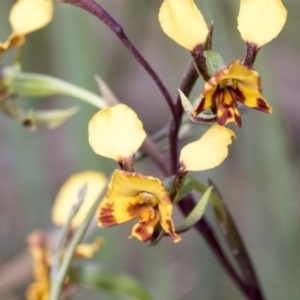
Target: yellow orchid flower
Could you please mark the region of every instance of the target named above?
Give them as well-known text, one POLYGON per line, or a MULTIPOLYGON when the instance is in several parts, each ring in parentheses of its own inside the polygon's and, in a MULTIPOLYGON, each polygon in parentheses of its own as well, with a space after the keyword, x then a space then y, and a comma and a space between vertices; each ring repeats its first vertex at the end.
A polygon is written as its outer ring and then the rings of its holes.
MULTIPOLYGON (((158 223, 171 237, 176 243, 182 239, 175 233, 174 225, 171 218, 172 212, 172 203, 170 197, 163 184, 159 179, 141 174, 122 170, 115 170, 110 181, 106 195, 99 207, 98 218, 98 225, 104 228, 124 223, 133 219, 139 218, 139 222, 134 226, 129 237, 135 237, 144 242, 150 240, 158 223)), ((110 107, 96 114, 92 119, 89 125, 89 140, 92 147, 98 154, 110 157, 120 162, 124 157, 128 156, 132 157, 134 152, 138 149, 143 140, 145 135, 141 122, 133 111, 123 104, 119 104, 113 107, 110 107), (132 141, 131 145, 128 141, 132 141)), ((211 128, 201 139, 193 143, 187 145, 182 149, 180 157, 180 164, 184 172, 187 171, 205 170, 219 165, 227 156, 228 152, 227 147, 235 136, 232 131, 221 126, 216 125, 211 128)))
POLYGON ((240 8, 238 18, 238 30, 240 31, 241 35, 245 42, 253 44, 258 48, 262 46, 270 41, 276 37, 282 29, 286 21, 287 13, 286 9, 280 0, 240 0, 240 8))
POLYGON ((193 113, 195 117, 201 112, 209 108, 217 115, 217 120, 220 125, 225 125, 230 122, 235 122, 240 128, 241 124, 241 118, 238 109, 238 101, 251 108, 259 110, 266 113, 271 113, 272 109, 267 102, 261 95, 261 87, 259 74, 251 68, 243 65, 238 61, 235 61, 218 72, 206 82, 202 91, 199 102, 196 107, 193 113))
MULTIPOLYGON (((48 300, 50 293, 51 281, 50 274, 53 258, 44 232, 38 230, 31 233, 27 238, 28 246, 29 251, 33 259, 33 264, 34 276, 35 282, 29 285, 26 291, 26 296, 28 300, 48 300)), ((91 258, 94 254, 103 244, 103 240, 100 238, 96 238, 92 244, 79 244, 75 251, 75 258, 91 258)), ((67 281, 64 286, 67 287, 67 281)))
POLYGON ((194 142, 188 144, 181 150, 180 157, 180 164, 184 171, 202 171, 213 168, 221 164, 225 159, 228 155, 228 145, 230 145, 235 137, 235 135, 233 131, 225 127, 218 125, 213 125, 200 139, 194 142))
POLYGON ((106 182, 106 177, 102 174, 98 172, 92 171, 85 171, 83 172, 74 174, 65 182, 58 193, 53 206, 52 211, 52 220, 55 225, 59 226, 63 226, 67 220, 71 210, 72 206, 78 202, 78 193, 83 186, 87 183, 87 188, 83 203, 75 216, 72 220, 71 225, 74 229, 82 223, 90 209, 105 186, 106 182))
POLYGON ((50 289, 51 282, 50 277, 51 262, 52 258, 49 249, 45 235, 42 231, 35 231, 28 236, 27 240, 29 248, 29 251, 32 256, 33 260, 33 266, 35 282, 28 287, 26 291, 26 295, 28 300, 48 300, 50 289))
POLYGON ((196 46, 203 44, 205 41, 209 32, 205 21, 201 13, 198 9, 193 0, 165 0, 162 4, 159 13, 159 21, 161 26, 163 30, 169 37, 182 46, 186 48, 191 51, 195 50, 196 46))
POLYGON ((135 112, 125 104, 117 104, 117 105, 103 109, 94 115, 90 121, 88 129, 89 133, 89 141, 90 145, 95 152, 100 155, 106 157, 116 160, 120 165, 124 165, 126 161, 132 161, 135 153, 141 145, 146 137, 146 134, 143 128, 143 125, 135 112))
POLYGON ((6 42, 0 44, 0 59, 5 51, 13 47, 19 47, 24 43, 25 39, 25 35, 41 28, 47 25, 51 21, 53 14, 53 5, 52 0, 18 0, 12 7, 10 13, 9 20, 12 27, 12 34, 8 38, 6 42))
POLYGON ((157 178, 147 176, 137 173, 115 170, 112 176, 107 192, 106 196, 99 207, 98 221, 98 225, 104 228, 126 222, 139 217, 139 222, 134 226, 129 237, 135 237, 144 242, 150 240, 153 234, 155 226, 159 223, 164 230, 170 235, 174 242, 179 242, 181 239, 175 232, 173 223, 171 218, 172 210, 172 203, 166 190, 162 182, 157 178))

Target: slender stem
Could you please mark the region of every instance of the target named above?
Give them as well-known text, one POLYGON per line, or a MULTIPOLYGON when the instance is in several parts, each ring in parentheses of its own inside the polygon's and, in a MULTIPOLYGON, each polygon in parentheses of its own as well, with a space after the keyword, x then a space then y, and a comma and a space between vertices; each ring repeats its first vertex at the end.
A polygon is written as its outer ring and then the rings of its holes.
POLYGON ((64 247, 66 243, 71 226, 71 223, 81 206, 83 202, 86 192, 87 188, 87 184, 85 183, 83 187, 79 190, 77 203, 73 206, 72 207, 70 213, 66 222, 62 229, 61 234, 55 254, 53 264, 51 271, 51 278, 55 280, 55 276, 59 269, 60 262, 62 255, 64 247))
POLYGON ((243 63, 245 66, 252 67, 255 61, 257 53, 258 53, 259 49, 257 45, 252 43, 246 42, 246 55, 243 63))
MULTIPOLYGON (((248 287, 246 283, 242 280, 229 261, 215 236, 210 224, 203 218, 194 226, 203 236, 223 267, 239 287, 248 299, 255 300, 263 300, 259 293, 255 293, 252 287, 248 287)), ((179 120, 173 119, 170 125, 169 133, 171 164, 171 174, 175 173, 177 169, 178 155, 178 136, 183 110, 183 109, 179 95, 176 102, 176 109, 179 120)), ((180 90, 187 96, 189 95, 196 81, 199 76, 193 62, 191 62, 180 85, 180 90)), ((190 195, 186 197, 186 198, 179 202, 179 207, 184 215, 188 215, 195 205, 192 196, 190 195)), ((256 284, 256 290, 259 290, 259 286, 256 284)))
MULTIPOLYGON (((180 90, 188 97, 196 81, 199 76, 198 71, 202 77, 204 81, 207 81, 210 77, 206 64, 205 56, 204 58, 203 53, 204 50, 211 50, 212 45, 213 25, 213 21, 209 27, 209 32, 207 36, 206 41, 202 44, 197 45, 191 53, 194 59, 190 64, 184 76, 180 85, 180 90)), ((176 172, 178 157, 178 133, 180 128, 182 115, 184 110, 182 106, 181 101, 180 95, 178 95, 176 102, 176 114, 177 118, 173 118, 171 121, 169 131, 170 152, 171 168, 171 174, 174 174, 176 172)))
MULTIPOLYGON (((176 101, 176 105, 177 119, 174 117, 171 121, 169 131, 170 154, 171 166, 171 174, 175 174, 177 169, 178 155, 178 134, 181 122, 183 112, 183 108, 181 104, 181 100, 179 94, 176 101)), ((180 86, 180 90, 187 96, 188 96, 194 85, 196 81, 199 76, 192 60, 184 76, 180 86)))
POLYGON ((178 196, 184 182, 187 172, 184 165, 180 164, 175 175, 173 185, 169 193, 171 201, 174 202, 176 202, 176 197, 178 196))
MULTIPOLYGON (((232 266, 225 255, 223 250, 220 245, 210 225, 206 219, 203 217, 195 224, 194 228, 201 233, 212 250, 223 267, 236 283, 247 298, 251 300, 257 300, 261 298, 254 298, 251 296, 251 292, 232 266)), ((190 195, 178 203, 179 207, 184 215, 187 216, 195 206, 194 201, 190 195)))
POLYGON ((164 97, 172 113, 174 119, 178 120, 177 112, 175 106, 169 93, 161 80, 158 76, 153 69, 131 42, 126 35, 122 27, 101 7, 98 3, 93 0, 63 0, 62 2, 68 3, 81 8, 89 12, 94 15, 104 23, 114 32, 129 51, 145 70, 150 76, 154 81, 164 97))
POLYGON ((89 211, 85 219, 78 229, 75 233, 67 249, 63 260, 60 268, 51 282, 51 290, 49 300, 58 300, 60 295, 64 280, 66 276, 73 257, 77 246, 81 241, 83 237, 86 232, 91 221, 94 216, 97 209, 107 189, 107 185, 106 185, 89 211))
POLYGON ((162 170, 164 174, 169 174, 170 171, 168 166, 166 157, 165 157, 156 144, 157 143, 154 143, 151 137, 147 136, 141 147, 144 152, 151 157, 151 158, 161 170, 162 170))
MULTIPOLYGON (((252 293, 256 296, 256 299, 264 299, 259 281, 254 268, 250 257, 247 251, 238 229, 226 205, 220 192, 212 180, 209 180, 209 185, 213 186, 214 190, 219 202, 222 206, 224 211, 226 212, 225 221, 219 220, 219 225, 222 232, 228 244, 232 251, 232 253, 236 260, 244 276, 248 286, 252 289, 252 293)), ((217 218, 219 216, 216 214, 217 218)))

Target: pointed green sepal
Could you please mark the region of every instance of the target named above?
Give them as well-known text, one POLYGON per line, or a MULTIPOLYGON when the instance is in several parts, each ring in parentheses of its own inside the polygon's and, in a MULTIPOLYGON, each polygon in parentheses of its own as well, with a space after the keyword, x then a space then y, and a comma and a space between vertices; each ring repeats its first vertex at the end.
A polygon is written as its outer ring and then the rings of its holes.
POLYGON ((196 224, 201 218, 204 214, 206 208, 210 198, 212 190, 213 187, 209 187, 198 202, 194 208, 188 216, 179 224, 175 226, 175 232, 182 232, 187 230, 196 224))
POLYGON ((212 114, 206 114, 202 113, 197 116, 194 116, 193 112, 194 110, 194 108, 189 100, 184 94, 181 90, 178 90, 180 97, 182 106, 190 119, 191 120, 195 123, 199 123, 212 124, 216 123, 216 115, 212 114))
POLYGON ((31 109, 28 113, 21 118, 21 122, 23 126, 32 131, 36 130, 38 124, 42 124, 46 126, 46 127, 50 129, 54 129, 61 125, 62 124, 79 111, 79 107, 76 106, 68 109, 52 110, 35 110, 31 109))

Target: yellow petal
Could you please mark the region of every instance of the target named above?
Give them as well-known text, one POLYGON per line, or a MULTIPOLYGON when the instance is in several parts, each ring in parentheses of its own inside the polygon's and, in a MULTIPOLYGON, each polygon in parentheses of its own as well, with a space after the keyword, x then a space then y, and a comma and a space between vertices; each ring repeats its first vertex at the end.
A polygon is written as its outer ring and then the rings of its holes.
POLYGON ((157 210, 153 208, 148 208, 141 216, 141 220, 134 226, 130 235, 129 238, 133 237, 133 236, 139 239, 140 241, 145 242, 149 241, 153 235, 154 229, 157 224, 159 220, 159 215, 157 210))
POLYGON ((10 13, 9 19, 14 33, 23 34, 25 35, 41 28, 48 24, 51 21, 53 13, 53 5, 52 0, 18 0, 12 7, 10 13))
POLYGON ((253 108, 267 113, 271 113, 272 109, 265 99, 264 99, 260 93, 256 90, 251 89, 240 83, 239 83, 238 87, 240 91, 244 97, 244 101, 239 100, 245 105, 251 108, 253 108))
POLYGON ((160 221, 160 223, 162 227, 170 236, 173 240, 173 241, 177 243, 178 242, 181 240, 181 237, 176 234, 175 231, 173 222, 171 218, 172 212, 172 206, 167 206, 159 205, 160 221))
POLYGON ((27 240, 29 251, 33 259, 33 264, 34 276, 35 282, 28 287, 26 291, 26 295, 28 300, 47 300, 49 296, 50 288, 50 263, 51 257, 45 234, 41 231, 38 230, 31 233, 27 238, 27 240))
POLYGON ((146 208, 145 205, 139 204, 139 196, 133 197, 124 197, 120 196, 116 198, 104 198, 99 207, 98 214, 98 225, 103 228, 105 228, 123 223, 131 220, 138 217, 143 211, 146 208))
POLYGON ((201 171, 216 167, 224 161, 228 154, 227 146, 231 144, 234 137, 235 139, 235 135, 233 131, 227 128, 217 125, 213 125, 199 140, 185 146, 181 151, 180 157, 180 161, 186 166, 186 170, 193 171, 201 171))
POLYGON ((101 227, 108 227, 129 221, 140 216, 147 207, 151 206, 155 206, 160 203, 165 206, 172 205, 167 192, 161 181, 157 178, 137 173, 128 172, 119 170, 115 170, 112 176, 105 199, 101 203, 99 207, 98 225, 101 227))
POLYGON ((103 174, 93 171, 84 171, 86 172, 78 173, 73 175, 64 183, 59 192, 56 198, 52 211, 52 222, 58 226, 62 226, 66 221, 70 213, 71 208, 74 204, 78 203, 78 193, 85 183, 87 184, 87 190, 84 199, 84 201, 76 215, 72 221, 72 226, 75 227, 79 226, 85 218, 88 212, 105 186, 106 182, 106 178, 103 174))
POLYGON ((119 104, 112 107, 108 107, 100 111, 93 116, 89 123, 89 143, 93 150, 98 154, 105 157, 111 158, 119 162, 121 158, 126 158, 131 156, 136 152, 143 142, 146 136, 142 123, 135 112, 127 106, 123 104, 119 104))
POLYGON ((103 238, 97 237, 92 244, 84 243, 79 244, 76 248, 75 252, 75 256, 77 257, 88 258, 92 258, 97 251, 103 246, 104 242, 103 238))
POLYGON ((0 43, 0 59, 4 52, 5 52, 9 49, 13 47, 17 47, 22 45, 23 44, 25 40, 25 36, 21 34, 12 33, 9 37, 6 42, 2 43, 0 43))
POLYGON ((282 29, 286 21, 287 11, 280 0, 241 0, 239 13, 238 18, 238 29, 241 34, 243 39, 247 42, 256 44, 259 47, 267 43, 276 37, 282 29))
POLYGON ((29 300, 49 300, 50 290, 50 279, 48 283, 40 282, 35 282, 28 286, 28 287, 26 290, 26 298, 29 300))
POLYGON ((234 79, 244 83, 246 85, 250 88, 255 89, 260 89, 260 78, 258 72, 254 70, 249 67, 243 65, 240 61, 236 60, 230 64, 225 68, 218 72, 214 77, 216 76, 216 81, 219 81, 229 79, 234 79))
POLYGON ((198 9, 193 0, 165 0, 162 5, 159 12, 159 21, 163 30, 169 37, 182 46, 186 48, 192 52, 197 45, 204 43, 208 34, 208 31, 206 23, 201 13, 198 9))

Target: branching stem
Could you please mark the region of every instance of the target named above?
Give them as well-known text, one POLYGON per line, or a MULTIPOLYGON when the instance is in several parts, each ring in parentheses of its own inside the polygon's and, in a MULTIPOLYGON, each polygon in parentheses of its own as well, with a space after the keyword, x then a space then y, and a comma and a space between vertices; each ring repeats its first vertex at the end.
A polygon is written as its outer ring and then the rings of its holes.
POLYGON ((161 92, 168 105, 170 109, 174 119, 178 121, 178 117, 176 108, 170 95, 160 78, 149 64, 131 42, 126 35, 122 27, 101 7, 98 3, 93 0, 63 0, 63 2, 68 3, 81 8, 89 12, 94 15, 104 23, 114 32, 129 51, 145 70, 153 80, 161 92))

